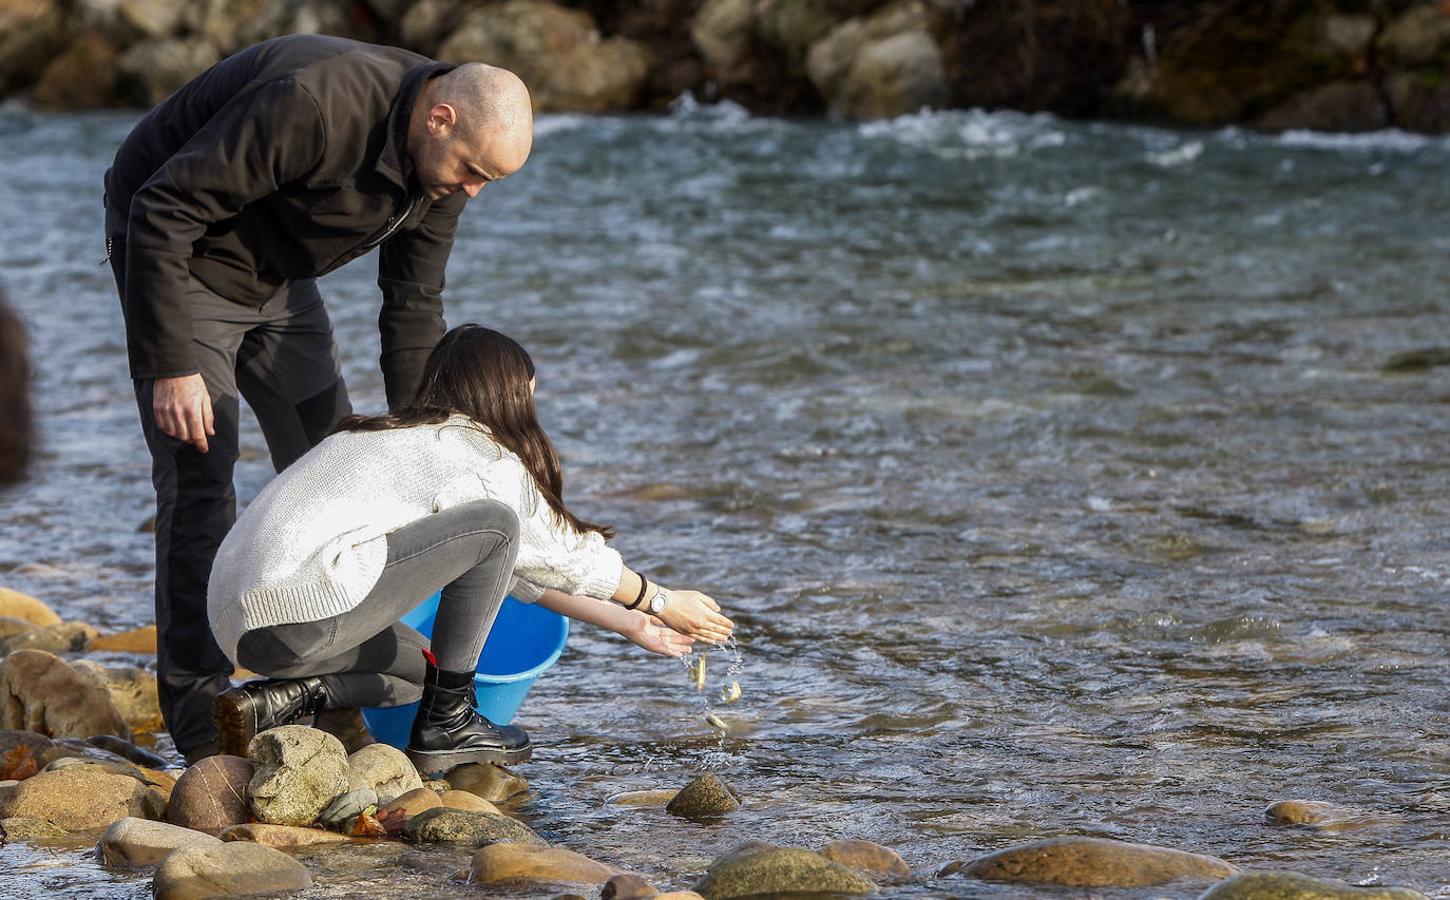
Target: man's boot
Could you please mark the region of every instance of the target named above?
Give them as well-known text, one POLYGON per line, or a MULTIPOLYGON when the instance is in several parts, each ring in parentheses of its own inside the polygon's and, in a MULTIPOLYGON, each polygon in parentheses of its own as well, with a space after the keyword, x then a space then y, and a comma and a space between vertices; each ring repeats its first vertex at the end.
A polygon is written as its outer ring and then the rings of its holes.
POLYGON ((428 662, 423 694, 413 726, 406 754, 421 773, 445 771, 470 762, 509 764, 526 761, 531 757, 532 746, 527 734, 518 726, 498 726, 475 711, 474 672, 444 672, 428 662))
POLYGON ((256 734, 269 729, 292 723, 304 717, 314 716, 329 706, 330 694, 322 678, 315 677, 251 681, 223 693, 216 698, 213 708, 213 720, 218 730, 220 754, 246 756, 249 743, 256 734))

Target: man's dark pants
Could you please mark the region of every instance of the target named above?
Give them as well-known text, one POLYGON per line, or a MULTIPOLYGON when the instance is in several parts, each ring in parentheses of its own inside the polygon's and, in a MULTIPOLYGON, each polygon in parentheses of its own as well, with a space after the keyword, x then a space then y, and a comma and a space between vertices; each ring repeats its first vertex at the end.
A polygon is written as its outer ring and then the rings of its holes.
MULTIPOLYGON (((233 668, 212 637, 207 615, 207 586, 213 560, 237 513, 232 471, 239 455, 239 398, 244 398, 261 425, 275 470, 280 471, 325 437, 340 419, 351 412, 330 323, 314 278, 286 283, 258 309, 229 301, 192 279, 186 299, 194 330, 193 352, 213 405, 215 435, 209 437, 207 454, 160 431, 152 414, 153 381, 134 381, 141 423, 152 459, 152 477, 157 496, 155 609, 158 634, 158 692, 162 713, 179 752, 191 759, 214 751, 215 732, 211 719, 212 700, 229 686, 233 668)), ((110 259, 120 292, 124 298, 124 225, 108 215, 110 259)))

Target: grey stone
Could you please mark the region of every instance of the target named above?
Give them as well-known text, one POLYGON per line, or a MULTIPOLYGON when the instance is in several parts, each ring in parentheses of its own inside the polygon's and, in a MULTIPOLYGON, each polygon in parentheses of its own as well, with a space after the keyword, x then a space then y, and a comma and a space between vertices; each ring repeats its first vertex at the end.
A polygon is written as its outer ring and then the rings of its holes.
POLYGON ((221 755, 205 758, 182 773, 172 791, 167 810, 167 820, 173 824, 214 835, 231 826, 249 821, 251 816, 245 788, 255 772, 251 761, 240 757, 221 755))
POLYGON ((714 900, 745 897, 799 893, 840 894, 859 895, 875 892, 876 884, 858 873, 808 850, 776 847, 756 848, 747 846, 717 859, 694 887, 695 891, 714 900))
POLYGON ((256 769, 248 785, 247 794, 256 817, 265 824, 310 825, 335 797, 348 791, 349 768, 347 756, 341 743, 333 736, 306 726, 290 725, 264 731, 253 738, 248 747, 248 755, 256 769))
POLYGON ((325 827, 335 830, 343 830, 349 820, 370 808, 378 806, 378 796, 371 788, 362 788, 349 791, 334 798, 318 816, 318 822, 325 827))
POLYGON ((1218 883, 1200 895, 1199 900, 1428 900, 1425 894, 1409 889, 1383 886, 1357 887, 1333 880, 1316 878, 1293 872, 1243 872, 1218 883))
POLYGON ((666 806, 666 811, 673 815, 691 819, 706 819, 720 816, 739 809, 741 804, 736 794, 722 779, 712 774, 706 774, 698 777, 682 788, 666 806))
POLYGON ((102 862, 108 865, 132 868, 147 868, 158 864, 167 854, 180 847, 207 846, 221 843, 218 838, 201 832, 162 822, 128 817, 117 820, 108 827, 98 842, 97 851, 102 862))
POLYGON ((152 887, 155 900, 197 900, 214 897, 300 891, 313 886, 309 872, 301 863, 281 851, 260 844, 238 841, 202 847, 186 847, 175 850, 162 861, 153 878, 152 887))
POLYGON ((411 843, 459 843, 476 847, 494 842, 511 842, 543 846, 547 843, 525 825, 507 816, 441 807, 437 807, 422 812, 410 818, 403 829, 403 839, 411 843))
POLYGON ((349 756, 349 786, 351 790, 367 788, 374 791, 380 804, 385 804, 407 792, 423 786, 422 781, 415 767, 401 750, 384 743, 376 743, 357 750, 349 756))
POLYGON ((1237 867, 1220 859, 1161 847, 1098 838, 1064 837, 1013 846, 967 862, 950 863, 940 871, 941 876, 959 873, 966 877, 990 882, 1044 884, 1090 887, 1137 887, 1161 884, 1180 878, 1219 879, 1238 873, 1237 867))

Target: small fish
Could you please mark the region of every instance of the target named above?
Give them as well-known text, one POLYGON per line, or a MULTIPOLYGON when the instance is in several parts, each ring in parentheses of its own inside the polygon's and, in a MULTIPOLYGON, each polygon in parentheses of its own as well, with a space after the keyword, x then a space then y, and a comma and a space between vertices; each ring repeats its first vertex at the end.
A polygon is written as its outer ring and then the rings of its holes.
POLYGON ((742 697, 742 690, 737 680, 732 682, 721 691, 720 700, 726 704, 732 704, 742 697))
POLYGON ((713 713, 708 713, 705 717, 707 723, 718 730, 723 734, 729 732, 729 728, 725 721, 713 713))
POLYGON ((703 690, 706 678, 706 668, 707 656, 701 655, 693 668, 693 673, 694 683, 697 691, 703 690))

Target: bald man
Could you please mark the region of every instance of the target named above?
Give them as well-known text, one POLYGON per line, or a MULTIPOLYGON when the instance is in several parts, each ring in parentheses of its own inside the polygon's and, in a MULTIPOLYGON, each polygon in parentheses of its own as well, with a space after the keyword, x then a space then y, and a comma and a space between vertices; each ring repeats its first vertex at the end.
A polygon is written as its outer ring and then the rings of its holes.
POLYGON ((524 165, 532 143, 530 96, 517 76, 492 66, 443 64, 404 50, 309 34, 274 39, 235 54, 197 77, 146 115, 123 143, 105 177, 107 249, 123 307, 130 368, 157 495, 155 592, 160 706, 179 753, 192 761, 215 751, 212 698, 228 688, 232 668, 209 632, 205 594, 215 551, 236 517, 232 470, 238 455, 238 400, 244 398, 257 417, 278 472, 325 436, 351 410, 328 315, 314 279, 378 248, 382 372, 390 407, 406 403, 415 392, 427 355, 445 331, 441 295, 446 265, 464 202, 524 165))

